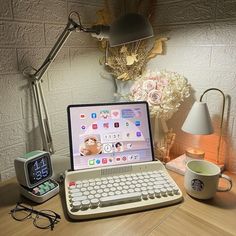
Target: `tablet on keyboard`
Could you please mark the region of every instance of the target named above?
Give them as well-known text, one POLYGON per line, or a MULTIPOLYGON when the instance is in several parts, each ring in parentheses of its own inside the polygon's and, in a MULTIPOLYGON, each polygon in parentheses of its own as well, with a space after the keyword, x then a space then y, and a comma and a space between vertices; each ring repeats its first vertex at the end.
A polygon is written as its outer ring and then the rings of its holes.
POLYGON ((74 219, 87 219, 114 215, 159 207, 176 203, 182 201, 182 193, 176 184, 168 174, 161 162, 154 160, 148 105, 146 102, 131 102, 129 103, 95 104, 71 105, 68 108, 69 137, 70 143, 71 171, 66 173, 65 184, 65 190, 67 210, 70 217, 74 219))

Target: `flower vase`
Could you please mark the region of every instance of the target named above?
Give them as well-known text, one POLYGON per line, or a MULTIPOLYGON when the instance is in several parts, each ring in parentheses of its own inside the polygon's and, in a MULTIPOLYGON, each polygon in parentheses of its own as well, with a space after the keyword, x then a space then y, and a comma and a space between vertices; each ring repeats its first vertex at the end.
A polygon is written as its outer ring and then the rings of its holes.
POLYGON ((151 119, 151 126, 153 142, 154 149, 154 153, 155 159, 159 160, 163 162, 168 162, 170 158, 169 157, 169 152, 170 148, 168 144, 168 139, 169 135, 171 132, 169 131, 165 120, 161 119, 157 116, 152 116, 151 119))
POLYGON ((130 89, 134 82, 133 80, 124 81, 116 79, 115 81, 116 83, 116 101, 118 102, 127 101, 127 99, 125 99, 125 95, 126 96, 130 93, 130 89))

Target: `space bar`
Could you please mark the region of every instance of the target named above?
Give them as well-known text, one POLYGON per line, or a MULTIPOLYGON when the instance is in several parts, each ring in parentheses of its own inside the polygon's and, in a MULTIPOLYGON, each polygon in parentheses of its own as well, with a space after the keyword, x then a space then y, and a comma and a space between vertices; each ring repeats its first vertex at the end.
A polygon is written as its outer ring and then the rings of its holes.
POLYGON ((100 198, 100 206, 106 206, 118 204, 123 204, 123 203, 139 201, 141 200, 141 193, 139 192, 135 192, 137 193, 130 193, 118 195, 104 197, 100 198))

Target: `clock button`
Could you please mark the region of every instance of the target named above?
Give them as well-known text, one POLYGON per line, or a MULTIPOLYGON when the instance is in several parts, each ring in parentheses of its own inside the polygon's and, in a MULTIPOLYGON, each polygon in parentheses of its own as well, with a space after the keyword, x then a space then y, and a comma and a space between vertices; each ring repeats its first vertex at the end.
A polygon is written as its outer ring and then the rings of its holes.
POLYGON ((50 190, 49 186, 45 185, 44 186, 43 188, 46 192, 50 190))
POLYGON ((37 187, 35 188, 34 188, 32 192, 34 193, 32 194, 37 194, 39 192, 39 188, 37 187))
POLYGON ((49 185, 51 189, 55 188, 55 184, 54 183, 50 183, 49 185))
POLYGON ((40 195, 43 195, 45 192, 45 190, 41 188, 39 191, 40 195))

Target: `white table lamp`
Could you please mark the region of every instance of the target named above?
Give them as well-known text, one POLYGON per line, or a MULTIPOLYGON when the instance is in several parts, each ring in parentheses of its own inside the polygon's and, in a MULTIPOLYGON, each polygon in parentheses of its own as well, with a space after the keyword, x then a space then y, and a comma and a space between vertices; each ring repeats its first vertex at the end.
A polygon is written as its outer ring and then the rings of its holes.
MULTIPOLYGON (((225 102, 225 97, 224 93, 220 90, 216 88, 209 88, 201 95, 199 103, 198 100, 194 103, 186 119, 183 124, 182 129, 185 132, 189 133, 193 135, 210 135, 214 132, 209 112, 206 102, 202 101, 204 95, 209 91, 215 90, 221 93, 223 97, 223 104, 221 116, 220 132, 218 145, 217 149, 217 153, 216 164, 219 164, 219 155, 222 136, 222 130, 224 114, 225 102)), ((196 148, 188 148, 183 155, 177 158, 172 160, 166 164, 166 168, 172 170, 181 174, 185 174, 185 166, 187 161, 191 159, 203 159, 205 154, 203 150, 196 148)), ((223 168, 222 164, 220 167, 223 168)))
POLYGON ((209 112, 207 105, 205 102, 198 102, 196 101, 193 105, 182 127, 182 130, 188 133, 198 135, 206 135, 211 134, 214 132, 213 129, 209 112))

